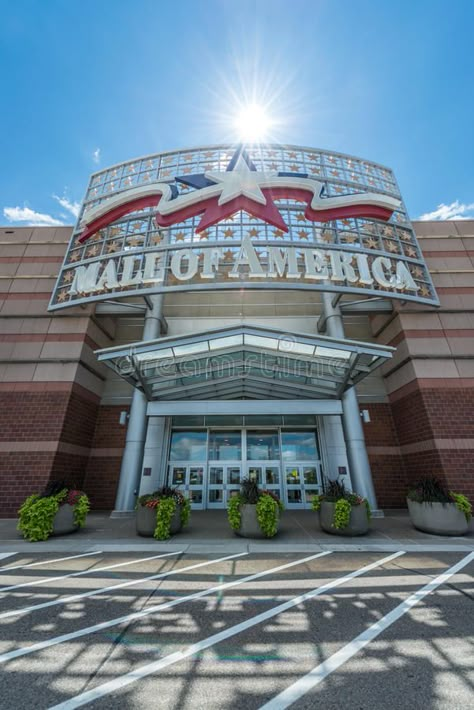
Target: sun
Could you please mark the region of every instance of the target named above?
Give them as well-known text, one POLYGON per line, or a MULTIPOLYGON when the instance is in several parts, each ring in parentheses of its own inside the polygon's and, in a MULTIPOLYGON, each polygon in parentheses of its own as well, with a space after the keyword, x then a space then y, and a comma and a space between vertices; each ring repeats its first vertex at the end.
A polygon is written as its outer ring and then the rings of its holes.
POLYGON ((235 119, 234 124, 239 140, 246 142, 259 142, 267 139, 270 130, 273 124, 272 120, 267 114, 264 107, 258 104, 252 103, 240 109, 235 119))

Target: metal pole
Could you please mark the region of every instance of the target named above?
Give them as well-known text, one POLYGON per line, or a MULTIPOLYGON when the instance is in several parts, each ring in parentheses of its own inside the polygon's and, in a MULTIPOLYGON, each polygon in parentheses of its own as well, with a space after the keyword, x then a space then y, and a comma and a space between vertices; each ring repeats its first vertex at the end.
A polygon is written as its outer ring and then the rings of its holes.
MULTIPOLYGON (((342 395, 342 405, 343 409, 342 420, 352 483, 355 491, 367 499, 372 510, 377 510, 377 503, 365 441, 357 396, 355 388, 351 387, 342 395)), ((343 339, 345 335, 342 315, 339 305, 334 306, 332 302, 334 295, 328 292, 322 292, 322 298, 324 314, 326 319, 328 336, 343 339)))
MULTIPOLYGON (((120 475, 114 510, 110 517, 117 517, 130 516, 134 511, 140 478, 147 427, 147 418, 146 411, 148 403, 145 394, 138 389, 134 389, 128 422, 125 447, 121 464, 120 475)), ((143 340, 152 340, 158 338, 161 333, 161 321, 163 302, 163 294, 149 296, 152 307, 146 310, 143 334, 143 340)))

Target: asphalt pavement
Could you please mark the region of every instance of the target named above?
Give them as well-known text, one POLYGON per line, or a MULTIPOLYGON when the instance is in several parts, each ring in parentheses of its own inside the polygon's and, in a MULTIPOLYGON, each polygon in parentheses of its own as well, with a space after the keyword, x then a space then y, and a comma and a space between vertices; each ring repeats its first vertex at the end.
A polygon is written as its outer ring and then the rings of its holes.
POLYGON ((90 708, 178 708, 182 710, 204 710, 309 708, 378 710, 382 708, 454 710, 474 707, 474 552, 463 549, 449 551, 440 546, 440 550, 320 550, 278 552, 237 550, 199 554, 174 549, 112 552, 5 552, 0 562, 0 709, 90 708))

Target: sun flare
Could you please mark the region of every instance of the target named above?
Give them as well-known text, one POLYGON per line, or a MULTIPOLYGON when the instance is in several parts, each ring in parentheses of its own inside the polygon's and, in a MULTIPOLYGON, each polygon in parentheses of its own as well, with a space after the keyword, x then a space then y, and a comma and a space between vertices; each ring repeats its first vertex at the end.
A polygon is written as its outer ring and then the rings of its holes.
POLYGON ((240 110, 235 119, 235 127, 239 139, 243 141, 253 142, 257 142, 268 139, 270 130, 273 124, 264 107, 255 103, 249 104, 240 110))

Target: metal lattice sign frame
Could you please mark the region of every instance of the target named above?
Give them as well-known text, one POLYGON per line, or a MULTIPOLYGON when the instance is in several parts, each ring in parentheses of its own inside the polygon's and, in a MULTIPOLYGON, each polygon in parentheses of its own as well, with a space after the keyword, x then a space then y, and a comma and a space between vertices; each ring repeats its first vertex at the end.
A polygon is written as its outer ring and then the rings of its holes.
POLYGON ((218 145, 150 155, 120 164, 92 175, 51 299, 50 310, 114 298, 177 291, 236 289, 308 289, 409 300, 436 306, 439 302, 392 171, 372 162, 337 153, 296 146, 269 145, 247 146, 218 145))

